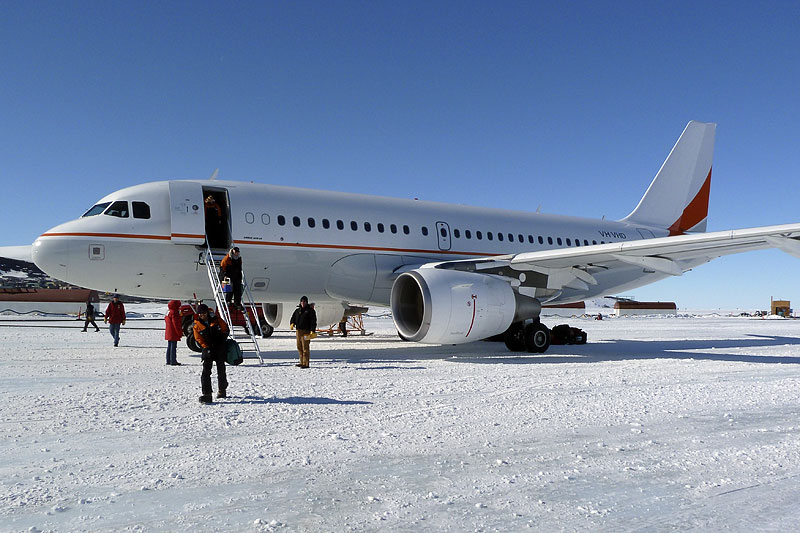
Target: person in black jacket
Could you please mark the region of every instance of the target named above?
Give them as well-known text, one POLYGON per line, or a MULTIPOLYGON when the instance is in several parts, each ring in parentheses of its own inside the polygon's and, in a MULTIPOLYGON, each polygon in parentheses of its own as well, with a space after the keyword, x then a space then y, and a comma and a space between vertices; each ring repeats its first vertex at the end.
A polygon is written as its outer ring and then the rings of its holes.
POLYGON ((95 327, 95 331, 98 332, 99 328, 95 322, 95 309, 91 302, 87 301, 86 303, 85 318, 84 326, 82 331, 87 333, 87 328, 90 323, 95 327))
POLYGON ((307 296, 302 296, 298 307, 294 312, 290 321, 292 327, 296 328, 297 348, 299 355, 300 362, 296 366, 303 368, 308 368, 310 360, 310 345, 311 333, 315 331, 317 326, 315 310, 309 305, 307 296))

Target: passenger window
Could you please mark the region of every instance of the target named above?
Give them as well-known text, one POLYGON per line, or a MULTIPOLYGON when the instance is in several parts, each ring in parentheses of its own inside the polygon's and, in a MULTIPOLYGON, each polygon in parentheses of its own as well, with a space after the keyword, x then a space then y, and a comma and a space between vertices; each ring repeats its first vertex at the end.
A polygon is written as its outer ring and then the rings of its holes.
POLYGON ((465 236, 467 239, 471 239, 471 230, 465 230, 465 236))
POLYGON ((493 232, 487 232, 487 239, 491 241, 492 239, 493 241, 493 232))
POLYGON ((101 214, 110 203, 109 201, 104 203, 96 204, 85 213, 81 217, 87 217, 96 215, 101 214))
POLYGON ((454 237, 456 238, 460 238, 460 230, 456 228, 456 229, 453 230, 454 237))
POLYGON ((547 239, 549 245, 552 245, 553 244, 553 240, 552 237, 548 236, 547 239))
POLYGON ((390 229, 391 233, 396 234, 397 232, 397 227, 395 224, 391 224, 390 227, 390 229))
POLYGON ((597 241, 595 240, 592 241, 593 245, 597 245, 597 241))
POLYGON ((557 239, 557 243, 559 246, 562 245, 562 240, 559 236, 557 239))
POLYGON ((540 244, 544 244, 544 241, 542 236, 538 236, 538 243, 540 244))
POLYGON ((285 218, 282 214, 277 217, 277 221, 280 226, 284 226, 286 222, 285 218))
POLYGON ((428 228, 424 226, 421 228, 422 235, 427 236, 428 234, 428 228))
POLYGON ((498 239, 499 241, 503 241, 504 239, 504 237, 502 233, 498 233, 498 239))
POLYGON ((351 221, 350 226, 352 231, 357 231, 358 229, 358 225, 356 221, 351 221))
POLYGON ((298 216, 294 216, 292 220, 295 227, 299 227, 301 223, 300 219, 298 216))
POLYGON ((132 206, 133 218, 145 219, 149 219, 151 215, 150 214, 150 208, 148 204, 143 202, 133 201, 132 206))
POLYGON ((344 224, 342 220, 337 220, 337 227, 339 230, 343 230, 344 228, 344 224))
MULTIPOLYGON (((514 241, 514 237, 512 233, 508 233, 508 240, 509 242, 513 242, 514 241)), ((521 236, 520 237, 521 239, 521 236)))
POLYGON ((585 247, 586 246, 590 245, 588 244, 588 240, 584 239, 583 244, 584 242, 585 247))
POLYGON ((377 229, 379 233, 384 233, 385 228, 383 223, 378 223, 377 225, 377 229))
POLYGON ((410 230, 409 226, 405 225, 403 225, 403 232, 405 235, 409 235, 410 231, 410 230))
POLYGON ((575 239, 575 245, 579 247, 581 244, 580 245, 580 241, 579 239, 575 239))
MULTIPOLYGON (((254 221, 254 214, 251 212, 246 212, 245 215, 245 222, 249 224, 252 224, 254 221)), ((136 218, 135 213, 134 214, 134 218, 136 218)))
POLYGON ((518 242, 520 243, 524 243, 524 238, 522 234, 518 234, 518 242))
POLYGON ((270 217, 269 215, 265 213, 266 214, 262 214, 261 218, 262 224, 267 225, 270 223, 270 217))
POLYGON ((446 238, 447 236, 447 230, 443 227, 440 228, 440 233, 441 237, 446 238))
POLYGON ((476 230, 476 236, 477 240, 482 240, 482 232, 478 230, 477 232, 476 230))
POLYGON ((370 232, 371 230, 371 224, 368 222, 364 222, 364 227, 365 231, 370 232))
POLYGON ((567 246, 571 246, 571 240, 570 238, 566 238, 566 244, 567 246))
POLYGON ((106 215, 118 217, 123 218, 128 218, 129 215, 128 210, 128 205, 127 201, 118 201, 113 203, 108 207, 104 213, 106 215))
POLYGON ((315 219, 311 217, 310 216, 307 220, 307 223, 310 229, 315 227, 315 219))
POLYGON ((534 238, 533 236, 529 234, 528 237, 528 242, 531 244, 535 243, 534 242, 534 238))
POLYGON ((327 218, 323 218, 325 219, 322 219, 322 225, 324 229, 329 229, 330 227, 330 222, 327 218))

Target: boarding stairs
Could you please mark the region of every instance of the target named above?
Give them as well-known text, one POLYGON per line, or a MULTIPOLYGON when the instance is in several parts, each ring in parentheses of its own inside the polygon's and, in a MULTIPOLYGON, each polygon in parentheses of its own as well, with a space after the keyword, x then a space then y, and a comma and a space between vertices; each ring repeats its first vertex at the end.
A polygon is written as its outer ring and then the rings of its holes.
POLYGON ((244 319, 245 326, 235 326, 231 316, 230 310, 226 301, 221 280, 220 281, 217 265, 218 261, 225 257, 224 253, 215 255, 209 246, 201 255, 201 264, 204 263, 207 268, 208 276, 216 304, 217 311, 229 327, 230 331, 230 337, 242 344, 252 343, 255 352, 261 364, 265 363, 257 339, 257 334, 261 334, 256 305, 253 300, 252 295, 247 284, 244 272, 242 278, 243 287, 241 301, 243 308, 241 312, 244 319), (256 324, 254 325, 250 319, 251 312, 256 324))

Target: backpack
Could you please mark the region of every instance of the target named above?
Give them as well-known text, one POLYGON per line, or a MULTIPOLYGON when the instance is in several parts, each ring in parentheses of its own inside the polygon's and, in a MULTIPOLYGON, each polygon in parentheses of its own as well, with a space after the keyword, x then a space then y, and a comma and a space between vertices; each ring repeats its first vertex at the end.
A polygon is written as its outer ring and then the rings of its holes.
POLYGON ((229 338, 225 341, 226 355, 226 362, 230 365, 235 366, 241 364, 243 361, 242 351, 238 343, 234 340, 229 338))

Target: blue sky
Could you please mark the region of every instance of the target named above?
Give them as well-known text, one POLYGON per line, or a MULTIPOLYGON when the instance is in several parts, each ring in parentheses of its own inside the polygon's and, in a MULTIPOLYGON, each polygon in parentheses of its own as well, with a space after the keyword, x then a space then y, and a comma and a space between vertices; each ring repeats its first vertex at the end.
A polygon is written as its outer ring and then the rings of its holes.
MULTIPOLYGON (((486 206, 621 219, 634 207, 689 119, 718 123, 708 230, 717 230, 800 221, 797 178, 800 167, 800 31, 800 4, 789 2, 201 2, 4 2, 0 22, 0 163, 3 188, 0 246, 28 244, 50 227, 77 216, 110 191, 145 181, 207 177, 218 167, 222 178, 486 206)), ((639 299, 675 300, 680 307, 766 309, 770 297, 792 299, 800 309, 800 260, 776 251, 763 251, 720 259, 685 275, 632 292, 639 299)))

